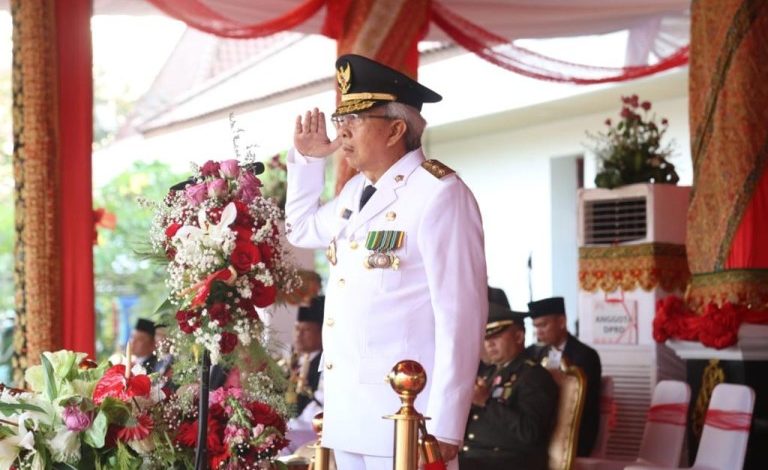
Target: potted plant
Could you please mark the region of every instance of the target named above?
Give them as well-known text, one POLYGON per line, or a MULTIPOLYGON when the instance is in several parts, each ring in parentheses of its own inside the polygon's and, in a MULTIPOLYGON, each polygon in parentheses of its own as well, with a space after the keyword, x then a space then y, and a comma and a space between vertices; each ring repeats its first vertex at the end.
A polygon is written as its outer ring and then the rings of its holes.
POLYGON ((622 96, 622 108, 619 121, 614 124, 610 118, 606 119, 607 132, 586 133, 595 144, 591 147, 599 161, 599 169, 594 182, 597 187, 610 189, 634 183, 651 183, 676 184, 679 180, 674 165, 667 160, 673 152, 672 143, 663 144, 662 140, 668 128, 668 121, 663 117, 658 125, 655 113, 651 113, 652 105, 650 101, 640 101, 638 95, 622 96))

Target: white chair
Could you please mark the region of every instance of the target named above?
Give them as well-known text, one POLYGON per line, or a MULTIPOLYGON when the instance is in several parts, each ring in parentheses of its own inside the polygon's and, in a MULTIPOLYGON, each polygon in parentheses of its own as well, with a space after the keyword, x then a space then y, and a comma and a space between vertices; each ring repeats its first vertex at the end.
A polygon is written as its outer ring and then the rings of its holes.
MULTIPOLYGON (((749 386, 722 383, 714 388, 708 409, 703 430, 696 457, 693 467, 685 467, 695 470, 730 470, 739 469, 743 467, 755 398, 754 392, 749 386)), ((629 465, 625 470, 655 470, 669 467, 642 465, 629 465)))
POLYGON ((685 428, 690 398, 690 387, 685 382, 668 380, 658 382, 655 388, 645 426, 638 459, 634 461, 629 461, 589 458, 576 458, 574 468, 578 470, 619 470, 633 464, 646 464, 655 465, 659 468, 669 468, 677 466, 680 460, 685 434, 685 428))

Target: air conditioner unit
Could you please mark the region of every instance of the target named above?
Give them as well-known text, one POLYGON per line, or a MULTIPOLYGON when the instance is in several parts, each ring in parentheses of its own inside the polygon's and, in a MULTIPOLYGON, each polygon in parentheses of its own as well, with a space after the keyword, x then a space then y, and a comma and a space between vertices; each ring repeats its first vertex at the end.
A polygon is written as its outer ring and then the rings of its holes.
MULTIPOLYGON (((651 334, 656 301, 670 294, 682 294, 680 290, 668 292, 657 286, 649 291, 638 287, 628 290, 617 289, 609 293, 601 288, 591 291, 585 290, 583 281, 579 287, 579 338, 592 346, 600 353, 604 375, 613 376, 617 408, 616 425, 609 438, 606 453, 611 458, 633 458, 637 456, 653 388, 658 381, 665 379, 685 380, 684 363, 666 346, 655 343, 651 334)), ((617 271, 604 273, 614 277, 626 267, 625 276, 631 271, 633 262, 647 263, 659 256, 676 256, 684 262, 685 231, 690 188, 661 184, 636 184, 614 189, 581 189, 578 194, 578 243, 580 247, 580 271, 588 263, 601 263, 599 259, 586 260, 587 256, 605 256, 605 266, 613 266, 617 271)))
POLYGON ((680 244, 685 244, 685 226, 690 188, 664 184, 635 184, 613 189, 581 189, 578 193, 578 246, 592 246, 622 244, 637 244, 654 242, 680 244))

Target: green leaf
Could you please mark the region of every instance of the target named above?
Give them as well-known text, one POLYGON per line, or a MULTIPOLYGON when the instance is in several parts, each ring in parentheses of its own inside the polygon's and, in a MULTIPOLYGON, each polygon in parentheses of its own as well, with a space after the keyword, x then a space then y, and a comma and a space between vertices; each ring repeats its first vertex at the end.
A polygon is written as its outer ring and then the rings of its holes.
POLYGON ((133 454, 123 443, 119 442, 117 452, 117 460, 118 468, 122 470, 138 470, 141 466, 142 460, 133 454))
POLYGON ((130 408, 123 402, 117 399, 110 397, 106 397, 101 404, 101 409, 100 413, 104 413, 108 423, 114 423, 122 426, 130 416, 130 408))
POLYGON ((154 314, 155 316, 164 314, 169 313, 175 313, 176 308, 174 304, 171 302, 170 298, 166 298, 160 306, 155 310, 154 314))
POLYGON ((58 393, 57 391, 55 377, 53 368, 50 362, 46 356, 43 353, 41 356, 41 362, 44 368, 45 388, 48 399, 52 402, 57 398, 58 393))
POLYGON ((108 420, 106 414, 102 411, 99 412, 91 425, 86 431, 84 437, 85 442, 89 444, 92 447, 97 448, 101 448, 104 446, 108 425, 108 420))
POLYGON ((0 402, 0 413, 6 416, 9 416, 17 411, 33 411, 43 413, 46 411, 35 405, 30 404, 26 403, 10 403, 0 402))

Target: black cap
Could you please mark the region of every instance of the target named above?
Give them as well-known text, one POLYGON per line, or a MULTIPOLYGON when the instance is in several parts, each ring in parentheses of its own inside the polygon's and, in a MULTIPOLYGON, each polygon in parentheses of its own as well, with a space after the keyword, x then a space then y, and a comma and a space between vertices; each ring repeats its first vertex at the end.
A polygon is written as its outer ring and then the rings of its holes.
POLYGON ((312 299, 308 307, 299 307, 297 321, 302 322, 311 322, 321 324, 323 323, 324 311, 324 306, 325 296, 319 296, 312 299))
POLYGON ((512 325, 516 325, 521 328, 525 329, 524 319, 528 314, 525 312, 519 312, 513 311, 502 305, 490 302, 489 305, 489 313, 486 328, 485 338, 487 339, 502 332, 512 325))
POLYGON ((566 315, 565 306, 563 297, 552 297, 528 303, 531 318, 536 318, 548 315, 566 315))
POLYGON ((145 332, 154 337, 156 326, 154 322, 150 320, 142 318, 139 318, 136 323, 135 330, 145 332))
POLYGON ((338 58, 336 62, 336 70, 337 82, 341 96, 341 102, 333 115, 341 115, 363 111, 390 102, 399 102, 413 107, 420 111, 424 102, 437 102, 443 99, 440 95, 400 72, 363 56, 352 54, 347 54, 338 58))
POLYGON ((488 299, 489 303, 494 303, 505 307, 508 309, 510 308, 510 304, 507 297, 505 293, 502 289, 494 287, 488 286, 488 299))

